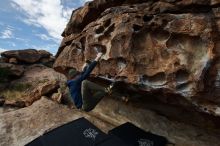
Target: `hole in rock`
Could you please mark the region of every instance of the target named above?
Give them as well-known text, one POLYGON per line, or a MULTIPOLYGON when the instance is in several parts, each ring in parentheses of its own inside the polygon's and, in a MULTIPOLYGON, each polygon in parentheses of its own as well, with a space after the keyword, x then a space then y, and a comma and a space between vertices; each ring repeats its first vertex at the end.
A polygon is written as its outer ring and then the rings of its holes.
POLYGON ((153 12, 160 13, 161 9, 160 11, 160 8, 157 8, 153 10, 155 11, 153 12))
POLYGON ((150 21, 153 17, 153 16, 144 15, 143 17, 143 21, 146 22, 150 21))
POLYGON ((127 39, 126 35, 124 34, 120 34, 115 36, 114 36, 112 40, 111 41, 111 45, 110 56, 113 57, 120 57, 121 54, 127 54, 128 52, 127 48, 125 51, 125 46, 127 39))
POLYGON ((161 72, 154 75, 155 76, 151 76, 143 75, 142 78, 143 82, 144 82, 149 85, 160 86, 160 85, 164 85, 166 82, 166 76, 164 72, 161 72))
POLYGON ((108 27, 106 31, 105 30, 104 35, 110 35, 110 33, 112 33, 115 29, 115 24, 112 24, 112 25, 108 27))
POLYGON ((77 49, 81 49, 82 47, 82 46, 81 42, 77 41, 72 41, 71 45, 69 46, 76 48, 77 49))
POLYGON ((212 7, 206 6, 209 5, 209 1, 203 1, 203 2, 202 6, 201 4, 192 4, 186 7, 183 7, 180 11, 180 12, 189 13, 201 13, 199 14, 203 13, 207 13, 211 11, 212 11, 212 7))
POLYGON ((104 27, 102 26, 100 26, 97 30, 96 28, 96 32, 95 30, 96 34, 99 34, 103 32, 104 31, 104 27))
POLYGON ((122 63, 126 64, 126 62, 127 62, 124 58, 121 57, 117 58, 118 63, 119 62, 123 62, 122 63))
POLYGON ((169 53, 166 49, 166 48, 162 50, 161 53, 161 57, 164 59, 169 59, 169 53))
POLYGON ((142 16, 138 15, 134 17, 138 18, 142 18, 142 16))
POLYGON ((85 48, 86 38, 84 37, 83 36, 80 40, 82 47, 83 51, 85 48))
POLYGON ((134 32, 137 32, 141 30, 142 28, 142 26, 135 24, 133 24, 133 28, 134 32))
POLYGON ((126 66, 127 65, 127 61, 123 58, 119 58, 117 59, 117 63, 119 70, 119 72, 123 70, 126 66))
POLYGON ((190 75, 188 71, 181 69, 182 70, 178 70, 176 73, 176 82, 179 83, 183 83, 187 81, 189 77, 189 75, 190 75))
POLYGON ((178 50, 183 48, 184 46, 181 44, 183 43, 182 38, 178 35, 172 35, 166 43, 167 48, 174 50, 177 50, 178 48, 178 50))
POLYGON ((158 73, 155 75, 151 77, 149 77, 149 82, 156 83, 161 83, 165 81, 166 80, 166 76, 164 72, 159 72, 161 73, 158 73))
POLYGON ((205 52, 207 51, 207 42, 203 41, 200 37, 196 36, 192 36, 181 34, 173 34, 175 35, 171 35, 166 43, 167 48, 171 49, 172 50, 182 51, 187 52, 191 52, 191 54, 198 54, 195 56, 203 57, 205 52))
POLYGON ((109 19, 104 22, 104 27, 108 27, 111 23, 111 19, 109 19))
POLYGON ((162 25, 165 26, 167 25, 169 21, 165 19, 162 20, 162 25))
POLYGON ((190 82, 186 82, 188 83, 184 83, 176 86, 177 91, 186 92, 190 90, 191 86, 190 82))
POLYGON ((180 65, 180 63, 179 62, 175 62, 174 65, 176 67, 180 65))
POLYGON ((170 33, 166 31, 162 30, 156 30, 154 31, 150 34, 154 37, 153 38, 159 41, 165 41, 169 39, 170 35, 170 33))
POLYGON ((116 79, 121 80, 127 80, 127 77, 125 76, 116 76, 116 79))
POLYGON ((98 39, 100 41, 104 41, 102 40, 109 38, 104 35, 101 35, 98 39))

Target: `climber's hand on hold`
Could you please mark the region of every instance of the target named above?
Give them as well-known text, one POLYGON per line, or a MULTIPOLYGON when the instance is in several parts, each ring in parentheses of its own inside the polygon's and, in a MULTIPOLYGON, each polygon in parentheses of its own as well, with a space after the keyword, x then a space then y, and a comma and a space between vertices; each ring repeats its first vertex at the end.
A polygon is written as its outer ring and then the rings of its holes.
POLYGON ((90 46, 94 48, 97 53, 103 52, 101 53, 105 54, 106 52, 106 46, 103 45, 98 43, 94 43, 90 45, 90 46))
POLYGON ((100 52, 101 53, 98 53, 95 59, 95 61, 99 61, 104 54, 100 52))
POLYGON ((128 103, 129 99, 130 98, 126 96, 122 96, 122 101, 125 101, 123 102, 128 103))

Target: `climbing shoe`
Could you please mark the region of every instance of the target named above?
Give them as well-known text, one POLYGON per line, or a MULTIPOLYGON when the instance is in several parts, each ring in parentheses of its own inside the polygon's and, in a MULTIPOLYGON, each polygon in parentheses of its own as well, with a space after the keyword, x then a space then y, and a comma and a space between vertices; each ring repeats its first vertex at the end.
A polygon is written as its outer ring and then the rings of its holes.
POLYGON ((112 95, 112 92, 115 85, 115 82, 111 83, 108 87, 105 88, 105 92, 109 94, 107 95, 112 95))

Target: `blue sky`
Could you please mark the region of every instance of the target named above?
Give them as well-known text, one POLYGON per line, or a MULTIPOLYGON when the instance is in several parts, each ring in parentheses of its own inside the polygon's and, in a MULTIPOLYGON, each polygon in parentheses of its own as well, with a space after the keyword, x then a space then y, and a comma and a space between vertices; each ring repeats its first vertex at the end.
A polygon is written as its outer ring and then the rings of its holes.
POLYGON ((0 7, 0 52, 6 50, 14 50, 31 48, 36 49, 43 49, 48 51, 54 54, 56 53, 62 38, 61 35, 68 21, 73 10, 83 5, 87 0, 2 0, 0 7))

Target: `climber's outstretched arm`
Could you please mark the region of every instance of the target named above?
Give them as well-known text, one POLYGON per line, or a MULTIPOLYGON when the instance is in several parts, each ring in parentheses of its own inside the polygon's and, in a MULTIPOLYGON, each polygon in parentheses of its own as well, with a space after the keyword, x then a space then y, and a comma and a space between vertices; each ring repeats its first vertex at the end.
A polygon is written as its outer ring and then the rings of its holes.
POLYGON ((101 58, 103 55, 103 53, 98 53, 96 58, 95 59, 86 69, 79 77, 79 80, 82 81, 86 79, 90 74, 93 70, 97 64, 97 63, 101 58))

